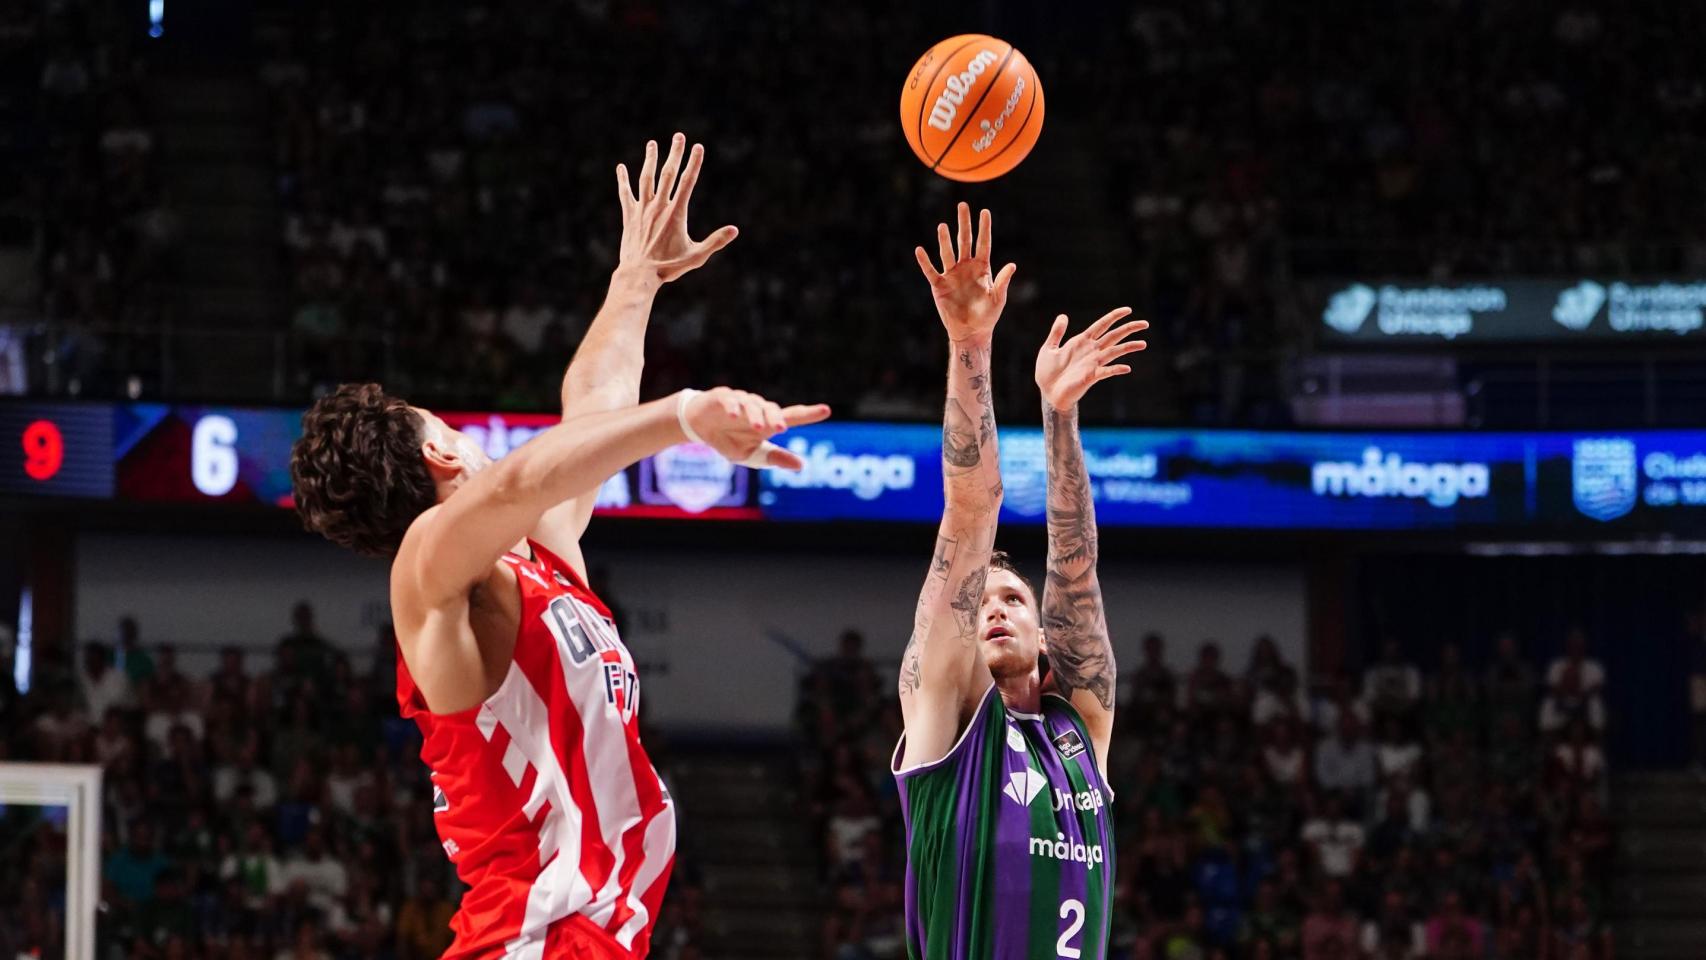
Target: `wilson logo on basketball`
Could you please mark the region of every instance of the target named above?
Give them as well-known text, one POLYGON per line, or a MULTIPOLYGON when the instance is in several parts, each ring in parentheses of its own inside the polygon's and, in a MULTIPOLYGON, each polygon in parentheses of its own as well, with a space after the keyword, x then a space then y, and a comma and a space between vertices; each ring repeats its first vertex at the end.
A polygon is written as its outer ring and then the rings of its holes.
POLYGON ((947 78, 946 87, 933 104, 927 123, 938 130, 945 131, 952 129, 958 107, 972 90, 977 78, 987 71, 988 67, 998 61, 999 57, 992 51, 984 49, 968 62, 966 70, 947 78))

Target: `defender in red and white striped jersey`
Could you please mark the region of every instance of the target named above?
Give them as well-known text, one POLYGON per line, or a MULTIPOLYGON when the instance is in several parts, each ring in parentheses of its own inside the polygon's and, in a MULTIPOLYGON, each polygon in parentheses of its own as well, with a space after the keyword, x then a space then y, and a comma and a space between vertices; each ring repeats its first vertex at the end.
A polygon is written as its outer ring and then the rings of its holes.
POLYGON ((677 134, 660 169, 656 144, 648 144, 636 196, 625 168, 617 166, 624 223, 619 262, 608 295, 563 379, 564 420, 495 464, 466 436, 373 384, 345 385, 309 410, 292 456, 293 492, 306 525, 339 544, 392 559, 390 593, 400 650, 399 708, 420 725, 434 789, 434 813, 443 847, 469 888, 452 923, 455 939, 446 957, 644 958, 675 854, 675 808, 638 738, 638 672, 604 605, 588 587, 579 543, 601 484, 630 463, 690 439, 746 465, 801 468, 800 459, 769 441, 787 427, 825 419, 826 406, 780 407, 758 396, 722 388, 637 404, 645 329, 656 289, 701 265, 736 234, 728 226, 696 242, 687 234, 686 209, 704 154, 677 134))

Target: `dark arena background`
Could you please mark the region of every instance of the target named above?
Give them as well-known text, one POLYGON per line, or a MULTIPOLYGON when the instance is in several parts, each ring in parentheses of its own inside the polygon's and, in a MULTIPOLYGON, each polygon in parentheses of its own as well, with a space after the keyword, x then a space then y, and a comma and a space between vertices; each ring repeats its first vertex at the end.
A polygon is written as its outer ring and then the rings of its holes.
POLYGON ((885 960, 904 956, 905 839, 889 758, 902 727, 895 684, 940 511, 944 336, 911 253, 962 198, 995 214, 997 259, 1020 265, 993 351, 1005 497, 999 542, 1041 583, 1046 460, 1032 360, 1055 313, 1083 324, 1118 303, 1153 323, 1133 371, 1085 398, 1083 442, 1101 528, 1101 578, 1119 671, 1117 724, 1107 768, 1119 852, 1106 957, 1145 960, 1702 960, 1706 950, 1706 307, 1706 5, 1652 0, 1497 0, 856 3, 738 0, 0 0, 0 958, 433 958, 445 952, 462 888, 434 829, 434 796, 415 724, 400 717, 386 568, 304 533, 292 506, 290 451, 306 406, 345 380, 373 380, 444 417, 498 459, 558 421, 558 382, 606 291, 623 227, 610 171, 678 130, 707 147, 692 226, 739 225, 739 240, 656 298, 641 397, 732 383, 786 403, 829 401, 836 418, 779 438, 807 461, 800 473, 755 471, 687 445, 641 460, 603 485, 584 549, 638 668, 645 744, 680 810, 677 859, 650 944, 663 960, 885 960), (921 50, 961 33, 991 33, 1025 51, 1049 97, 1046 124, 1030 157, 998 181, 955 184, 914 159, 896 119, 897 93, 921 50))

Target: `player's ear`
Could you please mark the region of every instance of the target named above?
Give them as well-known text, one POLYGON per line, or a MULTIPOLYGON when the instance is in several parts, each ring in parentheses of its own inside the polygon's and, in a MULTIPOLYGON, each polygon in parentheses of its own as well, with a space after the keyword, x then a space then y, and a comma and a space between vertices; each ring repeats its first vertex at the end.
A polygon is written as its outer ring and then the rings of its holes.
POLYGON ((422 457, 435 482, 445 482, 453 479, 462 472, 464 465, 463 458, 453 445, 441 442, 438 438, 430 438, 423 441, 421 448, 422 457))

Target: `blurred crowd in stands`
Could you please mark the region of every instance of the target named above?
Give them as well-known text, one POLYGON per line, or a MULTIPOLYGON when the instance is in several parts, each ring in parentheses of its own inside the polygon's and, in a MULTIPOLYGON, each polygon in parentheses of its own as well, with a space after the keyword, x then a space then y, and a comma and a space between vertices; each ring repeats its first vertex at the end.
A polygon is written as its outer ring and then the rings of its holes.
MULTIPOLYGON (((1116 795, 1117 895, 1110 956, 1127 960, 1610 960, 1614 950, 1605 917, 1612 825, 1608 816, 1602 669, 1578 629, 1565 638, 1563 656, 1538 669, 1514 635, 1500 636, 1490 662, 1470 665, 1450 643, 1426 666, 1406 659, 1397 642, 1387 642, 1359 677, 1319 676, 1309 690, 1270 638, 1259 638, 1242 672, 1224 661, 1216 643, 1200 644, 1189 670, 1175 670, 1161 635, 1144 636, 1142 660, 1124 666, 1108 780, 1116 795)), ((818 828, 828 902, 821 960, 886 960, 906 956, 901 921, 904 841, 896 792, 888 765, 902 726, 889 683, 863 655, 860 636, 849 633, 839 653, 803 678, 797 713, 803 798, 818 828)))
MULTIPOLYGON (((220 652, 217 669, 203 681, 185 675, 172 645, 144 643, 135 620, 121 622, 116 643, 86 642, 78 666, 37 660, 31 693, 21 698, 0 692, 0 760, 99 764, 103 771, 102 898, 98 960, 432 960, 451 944, 449 926, 461 888, 435 834, 428 771, 418 758, 419 732, 397 714, 395 644, 388 628, 379 629, 370 652, 354 657, 318 633, 311 606, 299 604, 270 658, 232 646, 220 652)), ((66 841, 64 819, 28 806, 0 807, 0 903, 8 908, 0 929, 0 957, 63 955, 66 841)), ((679 856, 668 909, 653 934, 653 955, 664 960, 693 959, 699 897, 679 856)), ((648 751, 668 777, 661 736, 647 733, 648 751)))
MULTIPOLYGON (((275 313, 292 346, 281 398, 296 400, 338 379, 378 376, 430 403, 511 408, 547 407, 563 365, 600 301, 619 225, 610 168, 677 127, 707 143, 709 162, 694 208, 698 230, 738 222, 743 237, 709 269, 660 297, 649 345, 648 392, 726 380, 786 396, 813 394, 865 417, 928 416, 940 387, 938 336, 906 252, 961 194, 997 207, 1002 251, 1021 263, 1017 310, 1044 311, 1082 271, 1116 274, 1138 311, 1155 321, 1156 370, 1172 398, 1144 415, 1205 422, 1282 419, 1281 361, 1304 346, 1295 277, 1329 275, 1449 277, 1520 273, 1697 273, 1706 268, 1697 129, 1706 94, 1698 47, 1706 11, 1648 0, 1608 13, 1592 0, 1416 3, 1389 10, 1348 6, 1301 18, 1285 2, 1112 4, 1057 23, 1020 4, 996 4, 992 29, 1028 38, 1055 108, 1031 179, 967 191, 923 172, 904 147, 892 116, 894 77, 931 38, 967 26, 899 0, 853 5, 668 2, 428 3, 302 4, 256 23, 255 73, 271 120, 281 245, 289 279, 275 313), (1042 190, 1083 192, 1103 222, 1045 238, 1042 190)), ((72 329, 131 318, 174 225, 157 185, 134 25, 77 14, 108 8, 102 0, 12 5, 6 69, 33 73, 5 105, 39 135, 10 142, 3 160, 42 172, 19 180, 40 212, 41 311, 72 329)), ((1023 410, 1033 405, 1023 362, 997 374, 999 397, 1023 410)), ((1011 355, 1027 360, 1035 337, 1012 334, 1011 355)))
POLYGON ((120 3, 101 0, 83 3, 13 2, 0 8, 0 200, 0 393, 118 389, 134 368, 150 367, 159 347, 139 331, 160 322, 158 284, 171 276, 179 224, 162 181, 157 140, 147 101, 149 66, 142 47, 147 38, 130 27, 120 3))

